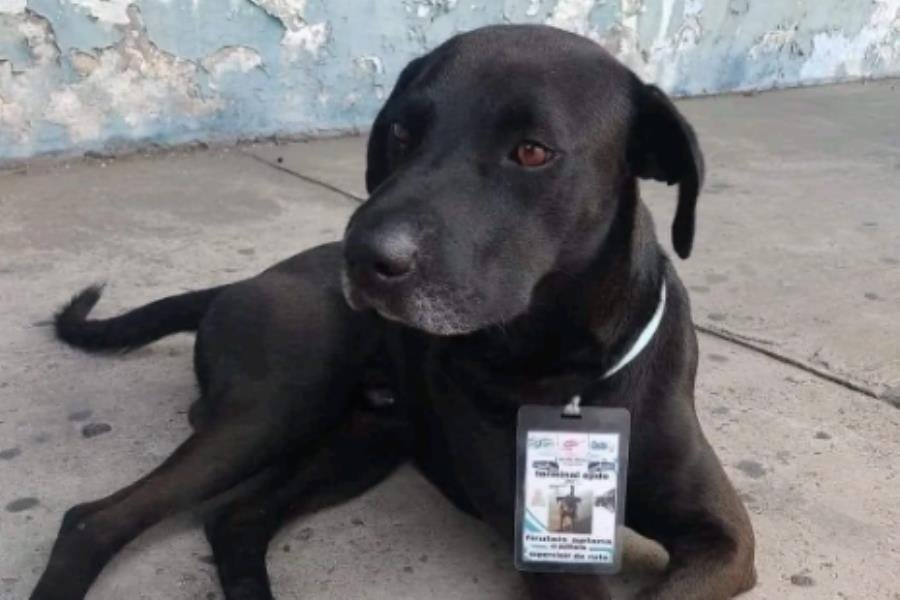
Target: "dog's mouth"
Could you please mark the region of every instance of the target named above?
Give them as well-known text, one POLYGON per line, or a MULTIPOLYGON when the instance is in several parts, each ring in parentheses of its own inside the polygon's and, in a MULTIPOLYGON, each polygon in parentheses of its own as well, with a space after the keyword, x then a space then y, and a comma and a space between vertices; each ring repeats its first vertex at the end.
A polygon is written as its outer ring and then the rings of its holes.
POLYGON ((451 336, 469 334, 491 323, 484 323, 462 307, 466 306, 464 294, 446 287, 426 284, 419 284, 406 290, 402 293, 395 293, 388 296, 367 293, 361 286, 356 285, 344 269, 342 273, 342 290, 346 301, 351 308, 356 311, 371 309, 384 318, 434 335, 451 336))

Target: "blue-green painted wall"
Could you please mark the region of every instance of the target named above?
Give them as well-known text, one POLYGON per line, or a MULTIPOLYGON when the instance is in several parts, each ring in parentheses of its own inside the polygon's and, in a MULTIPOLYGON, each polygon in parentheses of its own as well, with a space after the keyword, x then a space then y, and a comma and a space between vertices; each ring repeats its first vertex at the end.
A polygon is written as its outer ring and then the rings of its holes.
POLYGON ((197 140, 218 141, 274 135, 310 135, 365 128, 404 63, 453 34, 493 22, 543 22, 575 31, 599 41, 643 76, 678 96, 900 75, 900 0, 0 0, 0 162, 55 152, 109 151, 146 144, 174 144, 197 140))

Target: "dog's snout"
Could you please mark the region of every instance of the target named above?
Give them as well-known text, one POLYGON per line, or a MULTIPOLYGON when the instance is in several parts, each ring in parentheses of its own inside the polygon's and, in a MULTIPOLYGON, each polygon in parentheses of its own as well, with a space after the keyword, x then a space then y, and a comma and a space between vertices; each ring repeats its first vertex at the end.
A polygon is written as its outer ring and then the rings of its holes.
POLYGON ((400 281, 414 271, 419 250, 419 245, 412 230, 405 226, 394 226, 390 227, 381 227, 352 237, 346 248, 346 257, 351 273, 371 281, 390 282, 400 281))

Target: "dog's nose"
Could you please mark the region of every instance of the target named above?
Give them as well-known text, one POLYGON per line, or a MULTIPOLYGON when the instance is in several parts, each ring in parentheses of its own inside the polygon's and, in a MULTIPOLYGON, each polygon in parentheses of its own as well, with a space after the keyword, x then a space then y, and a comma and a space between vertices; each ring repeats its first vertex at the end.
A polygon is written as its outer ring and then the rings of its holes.
POLYGON ((411 229, 404 226, 383 227, 363 234, 349 241, 346 250, 348 265, 352 273, 383 282, 394 282, 402 280, 414 270, 418 253, 418 244, 411 229))

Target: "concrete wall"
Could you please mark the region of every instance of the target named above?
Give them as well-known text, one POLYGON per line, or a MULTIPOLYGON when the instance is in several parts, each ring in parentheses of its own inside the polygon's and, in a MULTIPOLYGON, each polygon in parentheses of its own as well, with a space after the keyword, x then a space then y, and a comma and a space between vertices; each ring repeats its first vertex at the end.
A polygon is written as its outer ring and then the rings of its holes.
POLYGON ((900 0, 0 0, 0 162, 47 153, 121 149, 132 145, 319 133, 365 127, 404 63, 458 31, 496 22, 543 22, 569 29, 599 40, 643 76, 675 94, 684 95, 796 85, 865 77, 900 75, 900 0))

